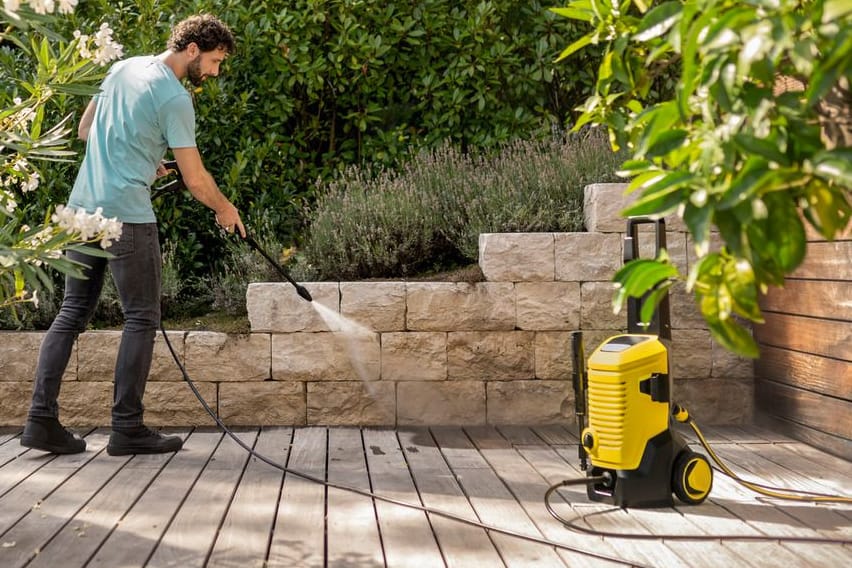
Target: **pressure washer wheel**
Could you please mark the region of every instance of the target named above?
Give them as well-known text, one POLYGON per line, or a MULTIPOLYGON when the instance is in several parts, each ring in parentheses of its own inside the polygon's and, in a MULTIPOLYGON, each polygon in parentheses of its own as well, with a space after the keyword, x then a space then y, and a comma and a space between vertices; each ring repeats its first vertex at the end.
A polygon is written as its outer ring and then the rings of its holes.
POLYGON ((682 502, 689 504, 701 504, 709 494, 712 487, 713 475, 712 467, 705 456, 689 450, 685 450, 679 454, 674 464, 672 476, 673 491, 682 502))

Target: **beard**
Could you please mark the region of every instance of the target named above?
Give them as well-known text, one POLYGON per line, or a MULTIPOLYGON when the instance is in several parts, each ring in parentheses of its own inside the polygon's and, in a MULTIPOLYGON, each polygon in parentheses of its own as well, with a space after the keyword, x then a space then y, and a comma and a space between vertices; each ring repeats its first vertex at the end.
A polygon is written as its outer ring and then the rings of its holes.
POLYGON ((187 71, 187 76, 189 80, 193 85, 197 87, 201 85, 205 78, 201 71, 200 62, 200 55, 188 64, 187 71))

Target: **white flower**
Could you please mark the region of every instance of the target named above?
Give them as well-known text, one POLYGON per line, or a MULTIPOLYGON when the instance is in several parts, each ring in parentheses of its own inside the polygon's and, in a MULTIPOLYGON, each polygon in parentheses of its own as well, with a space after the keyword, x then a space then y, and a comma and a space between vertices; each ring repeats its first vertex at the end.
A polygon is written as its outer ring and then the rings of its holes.
POLYGON ((111 61, 123 57, 123 46, 112 39, 113 31, 107 23, 102 23, 93 39, 90 35, 83 34, 78 30, 74 31, 73 35, 77 42, 77 46, 78 52, 81 58, 92 59, 94 63, 102 66, 111 61), (93 51, 89 45, 92 40, 96 47, 93 51))
POLYGON ((103 249, 109 247, 113 241, 120 237, 122 230, 122 224, 115 218, 105 219, 102 214, 102 208, 97 208, 94 214, 88 214, 82 209, 75 211, 60 204, 50 219, 64 230, 77 235, 80 240, 89 241, 99 238, 103 249))
POLYGON ((29 0, 30 7, 38 14, 42 15, 53 12, 55 5, 54 0, 29 0))
POLYGON ((4 10, 14 14, 19 9, 21 4, 20 0, 4 0, 4 10))
POLYGON ((59 0, 59 12, 63 14, 69 14, 73 12, 75 7, 78 3, 78 0, 59 0))
POLYGON ((39 185, 40 176, 38 172, 34 172, 29 176, 28 180, 21 184, 21 191, 25 193, 36 190, 39 185))

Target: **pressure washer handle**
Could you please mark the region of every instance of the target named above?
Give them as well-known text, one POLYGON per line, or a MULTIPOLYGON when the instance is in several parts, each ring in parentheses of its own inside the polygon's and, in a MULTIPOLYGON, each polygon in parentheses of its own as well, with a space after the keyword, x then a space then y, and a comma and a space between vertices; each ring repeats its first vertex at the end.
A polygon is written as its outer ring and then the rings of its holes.
POLYGON ((186 188, 180 171, 175 160, 163 162, 163 166, 168 170, 169 174, 175 173, 177 178, 154 189, 151 194, 152 201, 167 191, 182 190, 186 188))
POLYGON ((578 454, 581 469, 585 471, 587 468, 587 453, 582 443, 582 435, 585 428, 587 407, 586 401, 588 380, 587 375, 585 357, 585 352, 582 331, 574 331, 571 336, 572 341, 571 344, 573 364, 572 380, 575 399, 575 413, 578 425, 578 454))
POLYGON ((267 253, 257 242, 250 233, 247 232, 244 239, 247 243, 252 248, 260 254, 272 265, 274 269, 292 285, 294 286, 299 296, 309 302, 313 301, 312 297, 306 288, 295 281, 286 270, 267 253))

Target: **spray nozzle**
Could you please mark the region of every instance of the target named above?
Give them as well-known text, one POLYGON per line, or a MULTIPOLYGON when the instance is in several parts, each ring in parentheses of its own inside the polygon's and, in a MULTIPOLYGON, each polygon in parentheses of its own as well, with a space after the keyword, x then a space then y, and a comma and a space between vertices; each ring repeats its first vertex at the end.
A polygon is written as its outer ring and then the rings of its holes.
POLYGON ((304 286, 298 284, 294 284, 294 285, 299 296, 308 301, 312 303, 312 297, 308 291, 304 286))

